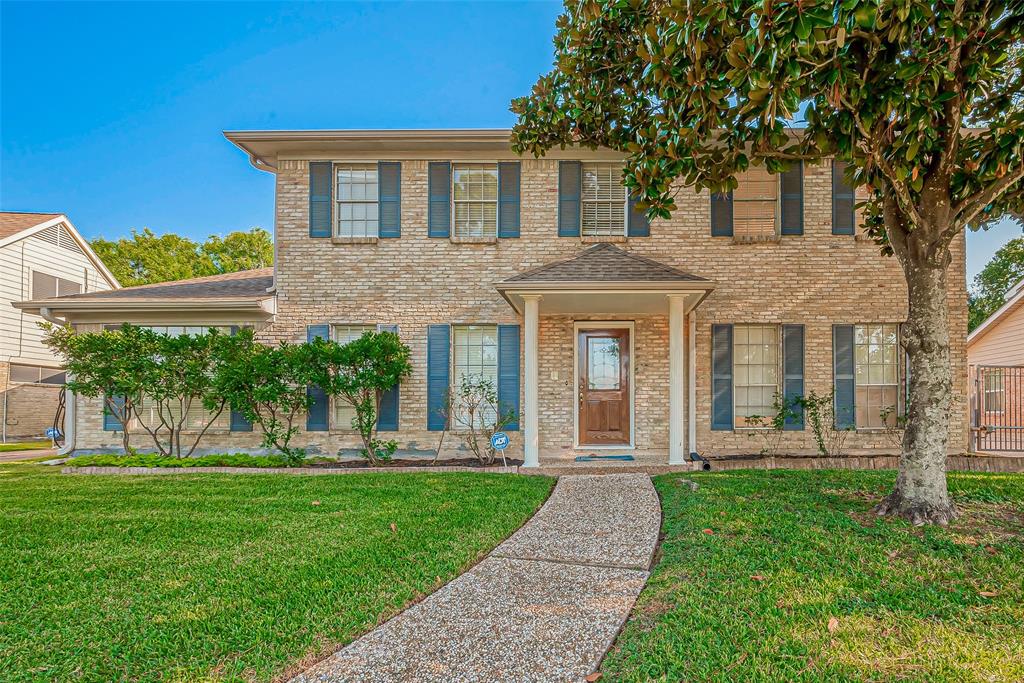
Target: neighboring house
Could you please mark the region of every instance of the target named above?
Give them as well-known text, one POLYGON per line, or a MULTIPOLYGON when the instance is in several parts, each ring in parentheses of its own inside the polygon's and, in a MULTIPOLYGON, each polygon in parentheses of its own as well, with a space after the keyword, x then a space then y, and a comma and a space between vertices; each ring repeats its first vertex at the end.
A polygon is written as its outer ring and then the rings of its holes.
POLYGON ((42 343, 43 333, 38 324, 44 319, 40 315, 14 309, 10 304, 27 299, 41 299, 85 292, 105 291, 120 286, 65 215, 52 213, 0 212, 0 387, 2 393, 3 441, 43 436, 47 428, 53 426, 64 375, 57 360, 42 343))
MULTIPOLYGON (((429 130, 421 131, 279 131, 226 133, 256 167, 276 175, 276 261, 273 279, 261 272, 19 305, 32 311, 44 306, 85 330, 128 320, 148 325, 253 325, 266 343, 329 336, 343 342, 373 328, 396 329, 412 351, 413 374, 384 400, 379 428, 406 453, 426 453, 437 446, 445 392, 468 373, 493 379, 502 405, 518 412, 511 451, 531 464, 560 462, 588 453, 631 453, 644 462, 681 462, 690 451, 712 456, 760 451, 752 417, 772 413, 774 395, 828 394, 835 388, 839 426, 855 430, 847 441, 847 453, 894 452, 880 414, 888 405, 904 410, 906 372, 898 335, 907 300, 902 271, 860 230, 856 200, 837 163, 806 164, 774 177, 757 168, 741 176, 737 190, 721 197, 680 187, 672 219, 650 221, 630 203, 621 181, 622 156, 607 150, 557 149, 543 159, 519 158, 509 148, 509 130, 429 130)), ((966 302, 964 237, 954 242, 949 287, 954 389, 950 449, 962 453, 967 445, 966 302)), ((332 453, 359 445, 346 413, 313 392, 316 401, 296 441, 316 452, 332 453)), ((100 400, 78 403, 77 446, 86 450, 119 447, 118 425, 104 419, 100 400)), ((208 450, 254 448, 260 440, 241 419, 224 419, 203 441, 208 450)), ((802 417, 788 425, 781 446, 787 452, 816 453, 813 432, 802 417)))
POLYGON ((976 450, 1024 450, 1024 377, 1024 279, 1007 292, 1004 304, 967 336, 967 355, 970 381, 974 389, 972 404, 975 427, 1011 427, 1015 429, 997 429, 979 433, 974 445, 976 450))

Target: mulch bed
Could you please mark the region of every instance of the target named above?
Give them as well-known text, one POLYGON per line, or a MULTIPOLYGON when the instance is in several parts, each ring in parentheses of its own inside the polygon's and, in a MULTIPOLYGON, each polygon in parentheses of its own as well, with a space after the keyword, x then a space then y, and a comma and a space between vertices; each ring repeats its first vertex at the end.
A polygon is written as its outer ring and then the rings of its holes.
POLYGON ((365 460, 325 461, 327 460, 303 463, 303 467, 329 469, 383 469, 401 467, 466 467, 484 469, 500 467, 506 464, 510 467, 519 466, 523 464, 522 460, 508 458, 505 464, 500 458, 490 465, 484 465, 474 458, 453 458, 433 460, 426 458, 417 458, 405 459, 395 458, 372 467, 365 460))

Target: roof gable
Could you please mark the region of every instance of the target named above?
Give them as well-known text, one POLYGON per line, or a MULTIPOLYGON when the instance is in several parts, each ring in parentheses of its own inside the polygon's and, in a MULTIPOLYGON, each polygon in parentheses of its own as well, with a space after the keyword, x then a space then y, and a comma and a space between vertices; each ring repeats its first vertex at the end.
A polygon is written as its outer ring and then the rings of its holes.
POLYGON ((507 279, 507 283, 586 282, 701 282, 706 280, 649 258, 625 251, 609 243, 599 243, 584 250, 572 258, 543 265, 507 279))
POLYGON ((0 241, 15 236, 22 232, 53 220, 62 216, 62 214, 50 213, 24 212, 0 212, 0 241))
MULTIPOLYGON (((70 239, 93 265, 112 288, 116 289, 120 288, 120 283, 77 230, 65 214, 20 212, 0 212, 0 248, 37 234, 56 228, 62 228, 70 239)), ((55 234, 58 243, 63 237, 55 234)))

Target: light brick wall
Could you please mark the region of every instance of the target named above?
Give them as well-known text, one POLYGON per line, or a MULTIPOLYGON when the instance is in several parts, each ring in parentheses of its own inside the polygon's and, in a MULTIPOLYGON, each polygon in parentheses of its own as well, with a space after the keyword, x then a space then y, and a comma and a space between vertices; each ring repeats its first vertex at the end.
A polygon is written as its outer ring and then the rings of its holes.
MULTIPOLYGON (((581 239, 556 237, 558 161, 522 159, 521 237, 490 244, 456 244, 448 239, 427 238, 427 160, 405 159, 402 168, 402 237, 371 244, 338 244, 308 237, 308 163, 302 159, 278 161, 276 215, 278 315, 260 335, 266 342, 303 340, 308 323, 398 323, 401 337, 412 349, 413 374, 401 387, 400 431, 395 435, 404 449, 425 450, 436 448, 438 434, 426 431, 426 330, 431 323, 522 323, 518 316, 493 288, 495 282, 553 260, 571 257, 585 247, 581 239)), ((836 323, 901 322, 906 317, 906 291, 900 266, 866 238, 831 235, 831 166, 824 164, 805 167, 803 236, 782 237, 778 242, 741 244, 710 236, 709 194, 681 188, 672 220, 653 222, 649 238, 630 238, 618 246, 716 282, 718 288, 697 308, 697 449, 708 454, 757 452, 760 446, 746 433, 710 431, 710 326, 714 323, 797 323, 806 325, 806 388, 828 393, 832 383, 831 326, 836 323)), ((541 306, 539 385, 541 457, 572 456, 574 410, 572 318, 545 316, 541 306)), ((667 317, 629 317, 635 321, 636 444, 639 452, 667 458, 668 374, 667 317)), ((966 448, 966 297, 964 237, 957 239, 949 279, 955 391, 950 450, 960 452, 966 448)), ((295 440, 323 453, 354 446, 357 440, 349 432, 302 433, 295 440)), ((848 439, 849 452, 893 451, 884 435, 862 431, 848 439)), ((259 438, 251 434, 212 435, 205 443, 233 449, 253 446, 259 438)), ((785 434, 786 450, 814 452, 810 430, 785 434)), ((96 411, 87 408, 78 425, 88 434, 81 441, 94 447, 96 411)), ((448 436, 445 447, 458 447, 458 439, 448 436)), ((517 434, 511 452, 522 453, 517 434)))
POLYGON ((5 433, 8 441, 44 437, 47 428, 52 427, 59 400, 60 387, 50 385, 15 383, 10 382, 10 363, 0 361, 0 418, 5 419, 5 433))

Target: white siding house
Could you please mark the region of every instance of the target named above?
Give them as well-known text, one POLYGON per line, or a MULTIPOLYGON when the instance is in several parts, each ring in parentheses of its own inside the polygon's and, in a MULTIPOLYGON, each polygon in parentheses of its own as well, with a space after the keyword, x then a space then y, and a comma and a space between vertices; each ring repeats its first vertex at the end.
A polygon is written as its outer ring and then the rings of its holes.
POLYGON ((38 324, 44 318, 13 308, 12 303, 30 298, 107 290, 120 286, 64 214, 0 212, 0 380, 2 427, 0 439, 7 441, 41 436, 53 422, 63 375, 58 361, 42 342, 43 334, 38 324))

